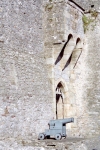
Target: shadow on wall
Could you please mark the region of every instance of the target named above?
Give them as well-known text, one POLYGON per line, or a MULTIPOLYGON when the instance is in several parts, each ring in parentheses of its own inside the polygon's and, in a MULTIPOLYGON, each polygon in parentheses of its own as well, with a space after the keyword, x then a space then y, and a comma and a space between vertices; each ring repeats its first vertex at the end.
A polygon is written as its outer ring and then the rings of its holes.
MULTIPOLYGON (((74 46, 72 51, 70 55, 69 56, 69 57, 66 61, 66 63, 62 70, 62 71, 66 69, 64 68, 67 68, 71 62, 72 60, 73 64, 73 69, 74 69, 79 59, 82 52, 82 43, 80 38, 78 37, 76 41, 76 42, 75 46, 74 46)), ((68 35, 68 40, 67 41, 64 45, 56 60, 55 62, 55 66, 58 62, 60 62, 61 59, 63 59, 64 54, 66 46, 68 46, 69 43, 73 42, 73 35, 71 34, 68 35)))
POLYGON ((80 50, 79 49, 82 49, 81 40, 80 40, 79 36, 76 41, 76 45, 70 56, 65 65, 62 71, 67 67, 68 67, 68 66, 71 62, 72 60, 74 67, 73 65, 73 69, 74 69, 79 59, 82 52, 83 51, 81 50, 81 52, 78 52, 78 55, 77 52, 78 51, 80 50))
POLYGON ((64 51, 66 46, 70 40, 72 38, 73 38, 72 34, 69 34, 68 37, 67 41, 64 45, 56 60, 55 63, 55 65, 61 60, 64 54, 64 51))

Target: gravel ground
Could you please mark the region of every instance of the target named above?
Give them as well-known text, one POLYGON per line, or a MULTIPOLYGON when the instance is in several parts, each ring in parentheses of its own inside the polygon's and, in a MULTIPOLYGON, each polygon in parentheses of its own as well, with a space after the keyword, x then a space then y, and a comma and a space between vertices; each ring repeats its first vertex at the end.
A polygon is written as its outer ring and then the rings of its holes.
POLYGON ((96 137, 96 138, 87 139, 75 138, 68 138, 60 141, 52 140, 54 139, 50 140, 39 141, 37 140, 20 140, 18 141, 14 139, 9 139, 1 140, 0 143, 0 150, 100 150, 100 137, 96 137))

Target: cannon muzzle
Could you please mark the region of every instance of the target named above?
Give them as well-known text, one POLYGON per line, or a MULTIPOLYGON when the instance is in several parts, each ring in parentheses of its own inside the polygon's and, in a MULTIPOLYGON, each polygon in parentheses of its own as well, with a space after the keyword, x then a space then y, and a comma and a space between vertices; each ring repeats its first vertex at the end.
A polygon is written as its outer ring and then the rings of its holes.
POLYGON ((74 118, 69 118, 65 119, 59 119, 59 121, 63 124, 74 122, 74 118))

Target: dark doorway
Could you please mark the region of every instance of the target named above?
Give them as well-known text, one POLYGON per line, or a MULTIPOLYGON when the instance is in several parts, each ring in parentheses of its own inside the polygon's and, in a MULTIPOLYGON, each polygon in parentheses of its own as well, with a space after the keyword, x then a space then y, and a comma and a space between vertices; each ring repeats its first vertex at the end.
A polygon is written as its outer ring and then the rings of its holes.
POLYGON ((61 83, 62 82, 59 82, 56 88, 56 119, 63 119, 64 117, 64 108, 63 95, 63 87, 61 83))

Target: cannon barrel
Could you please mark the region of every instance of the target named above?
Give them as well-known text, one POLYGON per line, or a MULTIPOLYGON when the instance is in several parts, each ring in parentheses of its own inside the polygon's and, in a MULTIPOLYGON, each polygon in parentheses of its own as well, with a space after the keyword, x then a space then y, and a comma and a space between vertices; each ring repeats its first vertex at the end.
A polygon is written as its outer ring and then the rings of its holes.
POLYGON ((74 122, 74 118, 67 118, 65 119, 61 119, 55 120, 51 120, 49 123, 50 126, 54 126, 55 124, 55 123, 59 122, 63 124, 74 122))
POLYGON ((71 123, 69 122, 74 122, 74 118, 69 118, 65 119, 59 119, 59 120, 62 124, 71 123))

